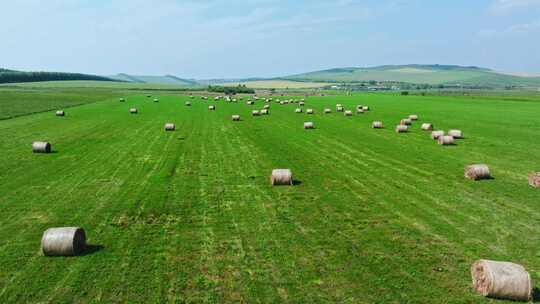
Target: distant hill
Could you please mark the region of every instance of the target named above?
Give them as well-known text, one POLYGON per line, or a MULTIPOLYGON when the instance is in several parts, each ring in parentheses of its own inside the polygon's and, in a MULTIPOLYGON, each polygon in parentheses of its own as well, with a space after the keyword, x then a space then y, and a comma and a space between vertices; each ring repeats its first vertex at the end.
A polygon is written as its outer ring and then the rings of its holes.
POLYGON ((423 65, 413 64, 411 65, 392 65, 364 68, 351 67, 347 68, 338 68, 312 72, 282 77, 282 79, 301 81, 322 82, 352 82, 375 81, 382 81, 401 82, 419 84, 442 85, 463 85, 496 87, 515 86, 530 87, 528 86, 540 87, 540 77, 524 77, 496 72, 492 70, 473 66, 469 67, 450 65, 423 65))
POLYGON ((109 78, 101 76, 92 75, 76 73, 52 72, 31 72, 17 71, 5 69, 0 69, 0 83, 17 83, 30 82, 53 81, 82 80, 115 81, 109 78))
POLYGON ((111 76, 107 76, 110 78, 122 81, 137 83, 158 84, 167 84, 187 86, 193 86, 198 85, 198 82, 192 80, 180 78, 173 75, 158 76, 138 75, 131 75, 122 73, 111 76))

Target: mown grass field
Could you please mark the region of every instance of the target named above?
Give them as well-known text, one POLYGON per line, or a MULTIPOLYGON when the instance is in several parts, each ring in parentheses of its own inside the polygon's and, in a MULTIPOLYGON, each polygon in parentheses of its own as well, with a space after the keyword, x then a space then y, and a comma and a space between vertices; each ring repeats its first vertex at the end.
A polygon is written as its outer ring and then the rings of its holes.
POLYGON ((118 103, 117 98, 67 109, 63 119, 46 112, 0 121, 0 144, 3 152, 0 161, 0 297, 1 303, 143 302, 228 303, 491 303, 471 291, 469 267, 478 258, 508 260, 525 265, 535 280, 540 279, 540 192, 527 186, 527 173, 540 169, 540 98, 509 99, 459 97, 371 95, 308 97, 305 105, 316 110, 315 115, 294 114, 295 106, 272 104, 269 116, 250 117, 250 110, 263 108, 261 101, 252 106, 194 99, 192 107, 183 106, 188 97, 161 96, 158 104, 143 96, 127 96, 127 103, 118 103), (50 258, 39 255, 40 237, 47 227, 74 225, 84 227, 93 250, 82 256, 50 258), (433 122, 438 129, 461 128, 467 138, 450 147, 437 146, 419 126, 423 121, 433 122), (495 179, 473 183, 463 178, 463 166, 481 162, 488 163, 495 179), (292 168, 297 184, 292 187, 270 187, 269 175, 272 168, 292 168), (337 102, 351 109, 358 104, 370 105, 371 112, 346 119, 341 113, 321 114, 324 107, 334 108, 337 102), (401 118, 413 113, 421 117, 408 134, 394 134, 394 126, 401 118), (52 142, 54 154, 31 154, 31 143, 38 139, 52 142), (382 120, 387 128, 375 131, 369 127, 373 120, 382 120), (176 122, 176 132, 163 132, 165 122, 176 122), (303 121, 314 121, 316 129, 307 131, 302 128, 303 121), (242 114, 242 122, 231 122, 231 114, 242 114), (128 114, 130 106, 140 109, 137 115, 128 114), (207 111, 208 104, 216 104, 216 111, 207 111))

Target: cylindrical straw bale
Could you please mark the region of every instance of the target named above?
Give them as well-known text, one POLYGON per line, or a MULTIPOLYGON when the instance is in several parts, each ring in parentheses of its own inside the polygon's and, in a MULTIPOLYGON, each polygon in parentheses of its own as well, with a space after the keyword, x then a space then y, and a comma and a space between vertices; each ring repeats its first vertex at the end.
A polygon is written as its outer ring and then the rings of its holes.
POLYGON ((71 256, 78 255, 84 252, 86 248, 86 237, 85 232, 82 228, 76 227, 61 227, 59 228, 51 228, 46 230, 42 236, 41 245, 42 252, 46 256, 71 256))

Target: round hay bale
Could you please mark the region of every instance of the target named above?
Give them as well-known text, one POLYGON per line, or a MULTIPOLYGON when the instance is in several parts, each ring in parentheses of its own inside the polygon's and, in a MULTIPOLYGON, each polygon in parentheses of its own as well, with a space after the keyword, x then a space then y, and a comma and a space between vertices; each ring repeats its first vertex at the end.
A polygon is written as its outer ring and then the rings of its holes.
POLYGON ((457 139, 461 139, 463 138, 463 134, 461 130, 453 129, 448 131, 448 135, 450 135, 457 139))
POLYGON ((78 255, 84 252, 86 248, 86 235, 84 229, 77 227, 60 227, 58 228, 48 228, 43 234, 41 241, 41 250, 45 256, 73 256, 78 255))
POLYGON ((119 102, 125 102, 125 98, 119 98, 119 102))
POLYGON ((292 171, 289 169, 273 169, 272 172, 270 179, 271 180, 271 184, 275 186, 278 185, 293 185, 292 171))
POLYGON ((164 127, 165 131, 174 131, 175 129, 175 124, 171 123, 166 123, 164 127))
POLYGON ((344 107, 343 106, 342 104, 336 104, 336 108, 340 107, 344 107))
POLYGON ((138 112, 139 111, 135 108, 130 108, 129 111, 131 114, 137 114, 138 112))
POLYGON ((252 116, 259 116, 260 114, 259 110, 253 110, 252 112, 252 116))
POLYGON ((267 109, 263 109, 260 111, 261 115, 268 115, 269 114, 269 110, 267 109))
POLYGON ((412 120, 409 118, 405 118, 407 119, 402 119, 400 122, 401 125, 405 125, 408 126, 412 124, 412 120))
POLYGON ((185 106, 191 106, 191 102, 187 101, 186 103, 185 101, 185 106))
POLYGON ((151 98, 153 96, 149 94, 148 93, 147 98, 151 98))
POLYGON ((343 112, 344 110, 344 108, 340 106, 338 107, 336 107, 336 111, 339 112, 343 112))
POLYGON ((356 110, 357 114, 364 114, 364 110, 361 108, 357 108, 357 112, 356 110))
POLYGON ((270 107, 270 105, 269 104, 265 104, 263 107, 263 109, 269 109, 270 107))
POLYGON ((240 121, 240 115, 232 115, 232 120, 235 121, 240 121))
POLYGON ((445 132, 441 130, 436 130, 438 131, 432 131, 431 134, 431 138, 435 140, 438 140, 440 136, 441 137, 445 135, 445 132))
POLYGON ((531 301, 533 294, 533 284, 530 275, 522 265, 509 262, 486 260, 482 259, 472 263, 471 270, 472 284, 475 291, 485 297, 522 301, 531 301))
POLYGON ((299 106, 304 106, 305 104, 305 102, 301 101, 297 104, 299 104, 299 106))
POLYGON ((408 132, 408 126, 406 125, 399 124, 401 125, 397 125, 395 129, 396 133, 404 133, 408 132))
POLYGON ((295 111, 295 113, 302 113, 302 109, 300 108, 296 108, 295 111))
POLYGON ((487 179, 491 178, 490 171, 488 166, 484 164, 476 164, 468 166, 465 169, 464 176, 469 179, 474 180, 478 180, 487 179))
POLYGON ((325 115, 326 114, 332 113, 332 110, 328 108, 325 108, 324 111, 325 115))
POLYGON ((61 110, 57 110, 59 111, 56 111, 55 115, 59 117, 61 117, 65 116, 65 112, 61 110))
POLYGON ((312 109, 307 109, 306 112, 306 114, 314 114, 314 110, 312 109))
POLYGON ((444 136, 439 136, 437 140, 439 145, 453 145, 454 143, 454 138, 452 136, 446 135, 442 135, 444 136))
POLYGON ((158 98, 154 98, 153 102, 157 103, 158 101, 159 103, 159 99, 158 98))
POLYGON ((304 122, 304 129, 313 129, 314 127, 314 123, 312 122, 304 122))
POLYGON ((433 128, 433 124, 429 123, 424 123, 421 125, 421 129, 425 131, 432 131, 434 127, 433 128))
POLYGON ((382 129, 383 127, 383 123, 380 121, 374 121, 372 124, 372 128, 375 129, 382 129))
POLYGON ((50 153, 52 149, 52 148, 51 144, 47 142, 37 141, 32 143, 32 151, 35 153, 50 153))
POLYGON ((353 114, 351 110, 347 110, 344 112, 344 116, 352 116, 353 114))
POLYGON ((208 105, 208 110, 213 111, 215 110, 215 106, 211 105, 209 107, 208 105))
POLYGON ((369 111, 369 107, 368 106, 364 106, 361 108, 365 111, 369 111))
POLYGON ((247 105, 252 105, 255 103, 252 101, 247 101, 247 105))
POLYGON ((533 172, 529 174, 529 185, 534 188, 540 188, 540 172, 533 172))
POLYGON ((414 115, 409 115, 409 117, 408 117, 411 121, 415 121, 418 120, 418 115, 412 114, 414 115))
POLYGON ((357 111, 359 109, 363 109, 363 105, 357 105, 356 107, 357 111))

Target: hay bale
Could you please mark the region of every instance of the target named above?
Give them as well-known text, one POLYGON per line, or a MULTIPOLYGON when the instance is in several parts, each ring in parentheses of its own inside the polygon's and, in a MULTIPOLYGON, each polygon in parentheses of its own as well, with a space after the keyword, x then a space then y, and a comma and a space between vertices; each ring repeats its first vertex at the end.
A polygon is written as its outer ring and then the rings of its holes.
POLYGON ((374 121, 372 124, 372 128, 375 129, 382 129, 383 127, 383 123, 380 121, 374 121))
POLYGON ((408 126, 412 124, 412 120, 409 118, 404 118, 406 119, 402 119, 400 122, 401 125, 405 125, 408 126))
POLYGON ((540 172, 533 172, 529 174, 529 185, 534 188, 540 188, 540 172))
POLYGON ((357 105, 356 107, 357 111, 359 109, 363 109, 363 105, 357 105))
POLYGON ((467 166, 465 169, 464 176, 469 179, 474 180, 488 179, 491 178, 490 171, 488 166, 484 164, 475 164, 473 165, 467 166))
POLYGON ((175 124, 171 123, 166 123, 164 127, 165 131, 174 131, 175 129, 175 124))
POLYGON ((119 102, 125 102, 125 99, 123 98, 119 98, 119 102))
POLYGON ((263 109, 260 111, 261 115, 268 115, 269 114, 269 110, 267 109, 263 109))
POLYGON ((368 106, 364 106, 361 108, 365 111, 369 111, 369 107, 368 106))
POLYGON ((187 101, 185 102, 185 106, 191 106, 191 102, 187 101))
POLYGON ((409 117, 408 117, 411 121, 415 121, 418 120, 418 115, 412 114, 414 115, 409 115, 409 117))
POLYGON ((343 112, 344 110, 344 108, 342 107, 336 107, 336 111, 339 112, 343 112))
POLYGON ((148 93, 147 98, 151 98, 153 96, 149 94, 148 93))
POLYGON ((452 136, 446 135, 442 135, 444 136, 439 136, 437 140, 439 145, 453 145, 454 143, 454 138, 452 136))
POLYGON ((240 121, 240 115, 232 115, 232 120, 235 121, 240 121))
POLYGON ((453 129, 448 131, 448 135, 450 135, 457 139, 461 139, 463 138, 463 134, 461 130, 453 129))
POLYGON ((343 106, 342 104, 336 104, 336 108, 340 107, 344 107, 343 106))
POLYGON ((301 101, 297 104, 299 104, 299 106, 304 106, 305 104, 305 102, 301 101))
POLYGON ((325 108, 324 111, 325 115, 326 114, 332 113, 331 109, 327 108, 325 108))
POLYGON ((263 109, 269 109, 270 107, 270 105, 269 104, 265 104, 263 107, 263 109))
POLYGON ((509 262, 486 260, 482 259, 472 263, 471 270, 472 284, 475 291, 485 297, 522 301, 531 301, 533 294, 533 284, 530 275, 522 265, 509 262))
POLYGON ((314 110, 312 109, 307 109, 306 112, 306 114, 314 114, 314 110))
POLYGON ((438 140, 440 136, 441 137, 445 135, 445 132, 441 130, 436 130, 438 131, 432 131, 431 134, 431 138, 435 140, 438 140))
POLYGON ((353 114, 351 110, 347 110, 344 112, 344 116, 352 116, 353 114))
POLYGON ((159 103, 159 99, 158 98, 154 98, 153 102, 157 103, 158 101, 159 103))
POLYGON ((292 173, 290 169, 273 169, 272 172, 270 179, 271 180, 271 184, 275 186, 278 185, 293 185, 293 182, 292 173))
POLYGON ((252 105, 255 103, 252 101, 247 101, 246 105, 247 104, 248 105, 252 105))
POLYGON ((357 114, 364 114, 364 110, 361 108, 357 108, 357 112, 356 110, 357 114))
POLYGON ((139 111, 135 108, 130 108, 129 111, 131 114, 137 114, 138 112, 139 111))
POLYGON ((61 227, 57 228, 48 228, 43 234, 41 241, 41 247, 42 253, 46 256, 73 256, 78 255, 84 252, 86 248, 86 235, 84 229, 77 227, 61 227))
POLYGON ((260 115, 260 111, 258 110, 253 110, 252 112, 252 116, 259 116, 260 115))
POLYGON ((208 110, 213 111, 215 110, 215 106, 214 105, 210 105, 209 107, 208 105, 208 110))
POLYGON ((404 133, 408 132, 408 126, 406 125, 399 124, 401 125, 397 125, 395 129, 396 133, 404 133))
POLYGON ((313 129, 314 127, 314 123, 312 122, 304 122, 304 129, 313 129))
POLYGON ((429 123, 424 123, 421 125, 421 129, 425 131, 432 131, 434 127, 433 128, 433 124, 429 123))
POLYGON ((296 108, 295 111, 295 113, 302 113, 302 109, 300 108, 296 108))
POLYGON ((59 111, 56 111, 55 115, 59 117, 61 117, 65 116, 65 112, 61 110, 57 110, 59 111))
POLYGON ((32 151, 35 153, 50 153, 52 149, 52 148, 51 144, 47 142, 37 141, 32 143, 32 151))

